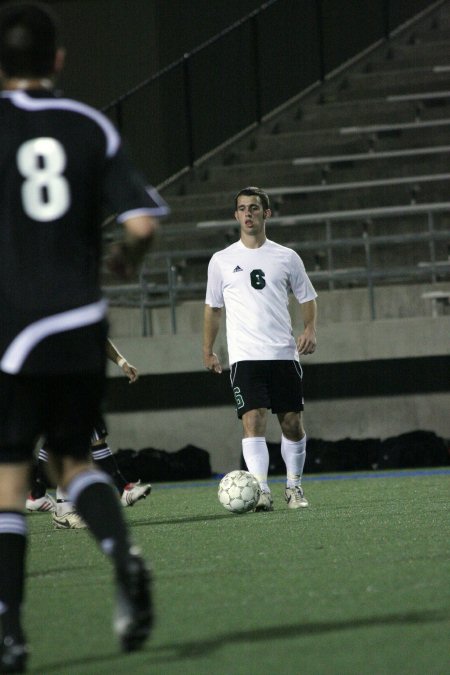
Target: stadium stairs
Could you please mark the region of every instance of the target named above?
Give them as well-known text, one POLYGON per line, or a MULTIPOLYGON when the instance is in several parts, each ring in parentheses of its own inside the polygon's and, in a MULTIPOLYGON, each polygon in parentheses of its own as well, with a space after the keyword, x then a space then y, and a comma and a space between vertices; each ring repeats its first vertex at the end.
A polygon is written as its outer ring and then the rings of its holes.
MULTIPOLYGON (((211 253, 236 239, 237 231, 232 219, 233 197, 237 189, 246 185, 258 185, 268 190, 271 197, 274 219, 267 232, 277 241, 288 244, 295 242, 308 270, 326 270, 326 256, 323 250, 301 245, 325 238, 325 221, 278 226, 276 219, 292 216, 448 202, 449 197, 450 173, 448 162, 450 147, 450 58, 448 48, 450 36, 450 3, 445 3, 436 13, 421 20, 305 95, 301 94, 282 109, 268 116, 260 127, 197 163, 193 169, 165 185, 162 192, 171 205, 172 213, 162 229, 158 244, 159 252, 187 252, 175 262, 177 281, 192 285, 192 294, 186 293, 185 299, 196 299, 202 294, 194 287, 205 279, 206 263, 211 253)), ((370 235, 419 233, 427 229, 427 218, 407 213, 401 218, 349 219, 333 224, 333 238, 362 237, 365 231, 370 235)), ((429 241, 419 241, 406 245, 379 244, 374 255, 377 266, 414 266, 429 259, 429 241)), ((362 249, 343 247, 333 253, 335 268, 361 267, 364 255, 362 249)), ((436 243, 435 259, 444 263, 450 255, 450 235, 436 243)), ((153 281, 163 283, 167 276, 166 266, 161 258, 151 264, 153 281)), ((436 215, 434 228, 446 232, 450 229, 449 211, 436 215)), ((443 267, 444 274, 432 281, 448 281, 450 270, 443 267)), ((329 287, 319 282, 319 288, 329 287)))
MULTIPOLYGON (((449 439, 448 338, 450 331, 450 210, 446 207, 433 214, 434 242, 429 239, 430 216, 426 205, 449 203, 450 99, 450 2, 409 26, 359 60, 266 117, 261 125, 196 163, 194 168, 166 183, 161 190, 172 208, 143 276, 148 293, 143 303, 140 283, 110 290, 112 336, 128 359, 141 367, 141 384, 129 389, 114 366, 110 366, 111 393, 108 426, 117 446, 141 448, 153 445, 173 452, 188 442, 209 450, 214 473, 235 469, 240 463, 240 430, 230 404, 227 378, 212 378, 202 370, 200 347, 207 263, 212 253, 237 239, 238 230, 232 217, 234 193, 245 185, 259 185, 270 192, 274 215, 268 226, 268 237, 294 247, 301 255, 319 293, 320 349, 307 359, 308 431, 311 438, 384 438, 423 428, 449 439), (366 241, 379 237, 372 251, 372 288, 368 287, 366 241), (376 301, 376 318, 370 310, 370 292, 376 301), (443 293, 432 301, 424 293, 443 293), (337 245, 327 247, 330 236, 337 245)), ((222 330, 217 342, 217 352, 225 363, 226 347, 222 330)), ((268 438, 277 439, 279 432, 269 426, 268 438)), ((294 332, 300 328, 298 316, 294 321, 294 332)))

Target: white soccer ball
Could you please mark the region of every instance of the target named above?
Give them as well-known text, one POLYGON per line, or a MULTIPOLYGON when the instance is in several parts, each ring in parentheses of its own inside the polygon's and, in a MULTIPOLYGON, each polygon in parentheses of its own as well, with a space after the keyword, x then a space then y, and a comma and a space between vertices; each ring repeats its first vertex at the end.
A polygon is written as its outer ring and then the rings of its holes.
POLYGON ((261 492, 259 484, 255 477, 249 472, 242 470, 234 470, 224 476, 220 482, 218 492, 219 502, 228 510, 234 513, 244 513, 253 510, 258 502, 261 492))

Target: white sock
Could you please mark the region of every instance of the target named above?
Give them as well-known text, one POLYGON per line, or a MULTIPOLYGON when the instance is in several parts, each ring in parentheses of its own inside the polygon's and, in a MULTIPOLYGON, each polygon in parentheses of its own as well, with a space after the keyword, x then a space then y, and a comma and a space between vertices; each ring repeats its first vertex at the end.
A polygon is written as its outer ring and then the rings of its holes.
POLYGON ((263 492, 270 492, 267 480, 269 465, 269 453, 265 437, 252 437, 242 439, 242 445, 243 455, 248 471, 255 476, 258 481, 263 492))
POLYGON ((287 487, 301 486, 301 482, 306 455, 306 434, 300 441, 290 441, 282 435, 281 442, 281 454, 286 466, 286 472, 287 478, 286 483, 287 487))

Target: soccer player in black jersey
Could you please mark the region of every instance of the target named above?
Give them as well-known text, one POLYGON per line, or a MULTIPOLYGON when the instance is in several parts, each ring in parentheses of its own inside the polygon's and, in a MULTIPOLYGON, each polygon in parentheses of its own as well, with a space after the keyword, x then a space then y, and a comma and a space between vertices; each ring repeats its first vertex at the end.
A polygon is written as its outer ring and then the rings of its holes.
MULTIPOLYGON (((26 509, 31 512, 52 512, 54 529, 85 529, 86 525, 76 512, 74 505, 69 502, 66 495, 58 486, 56 492, 57 501, 47 491, 49 484, 47 473, 48 455, 48 448, 45 444, 39 451, 38 460, 34 468, 34 479, 31 486, 31 490, 26 502, 26 509)), ((91 452, 93 461, 97 467, 109 474, 120 495, 121 502, 126 507, 130 507, 150 494, 152 487, 150 483, 131 482, 124 477, 108 444, 107 439, 108 432, 104 420, 98 419, 91 435, 91 452)), ((106 345, 106 354, 108 359, 120 367, 129 380, 129 384, 136 382, 139 376, 138 371, 118 350, 112 341, 108 338, 106 345)))
POLYGON ((100 223, 104 212, 118 213, 118 221, 124 225, 125 236, 112 255, 110 266, 125 273, 137 266, 167 206, 154 189, 149 191, 126 157, 118 133, 106 117, 82 103, 56 96, 52 91, 53 80, 63 65, 64 53, 59 47, 54 18, 43 6, 33 3, 14 3, 0 12, 0 66, 3 88, 0 99, 0 303, 0 672, 25 672, 27 648, 21 620, 26 546, 26 520, 24 513, 32 451, 38 435, 45 435, 52 450, 50 460, 57 482, 65 491, 114 567, 117 587, 115 630, 125 651, 139 648, 150 632, 153 616, 150 589, 150 573, 138 550, 131 545, 120 503, 107 475, 92 466, 89 455, 91 432, 99 416, 105 378, 106 305, 99 288, 100 223))

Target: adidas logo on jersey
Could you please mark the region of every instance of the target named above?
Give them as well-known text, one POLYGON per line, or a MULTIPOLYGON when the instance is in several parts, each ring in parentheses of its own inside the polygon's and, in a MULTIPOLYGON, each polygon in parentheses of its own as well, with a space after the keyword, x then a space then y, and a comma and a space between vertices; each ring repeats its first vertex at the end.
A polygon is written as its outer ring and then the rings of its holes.
POLYGON ((244 270, 238 265, 234 268, 233 273, 238 272, 240 272, 244 270))

